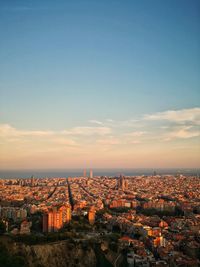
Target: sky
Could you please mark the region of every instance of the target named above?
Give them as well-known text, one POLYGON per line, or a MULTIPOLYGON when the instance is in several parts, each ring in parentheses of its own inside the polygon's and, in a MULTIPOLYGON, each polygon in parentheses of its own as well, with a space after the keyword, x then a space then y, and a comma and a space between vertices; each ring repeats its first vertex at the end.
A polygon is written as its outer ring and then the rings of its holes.
POLYGON ((118 167, 133 168, 200 167, 200 19, 200 0, 170 0, 166 1, 154 0, 125 0, 73 0, 69 1, 39 0, 0 0, 0 169, 59 168, 114 168, 118 167))

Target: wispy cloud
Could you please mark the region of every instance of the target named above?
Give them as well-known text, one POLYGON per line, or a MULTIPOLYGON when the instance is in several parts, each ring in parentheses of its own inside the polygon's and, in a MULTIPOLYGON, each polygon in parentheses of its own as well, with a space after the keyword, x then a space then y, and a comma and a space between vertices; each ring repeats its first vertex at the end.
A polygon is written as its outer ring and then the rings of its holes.
POLYGON ((66 146, 78 146, 77 142, 76 142, 73 140, 68 138, 60 137, 55 137, 57 138, 53 138, 52 141, 54 143, 57 145, 66 146))
POLYGON ((109 137, 102 139, 97 140, 97 144, 104 145, 118 145, 123 141, 121 140, 120 139, 113 136, 109 136, 109 137))
POLYGON ((141 137, 146 133, 144 132, 136 132, 136 131, 134 132, 126 133, 115 136, 106 136, 105 138, 97 140, 97 144, 106 145, 106 146, 109 145, 109 146, 114 145, 123 145, 140 144, 142 142, 141 137))
POLYGON ((114 120, 109 118, 105 120, 107 121, 105 122, 109 122, 113 123, 114 121, 114 120))
POLYGON ((111 127, 118 128, 124 127, 127 128, 136 127, 140 127, 142 126, 138 124, 141 123, 141 119, 132 119, 124 120, 116 121, 118 120, 106 119, 108 120, 104 120, 106 121, 102 123, 105 125, 107 125, 111 127))
POLYGON ((195 137, 199 137, 200 135, 200 131, 195 129, 194 127, 190 126, 182 126, 177 129, 170 131, 167 135, 166 133, 165 141, 168 141, 179 138, 180 139, 186 139, 195 137))
POLYGON ((18 166, 19 162, 23 167, 25 163, 32 167, 33 162, 37 166, 44 166, 44 160, 48 166, 66 166, 66 163, 75 166, 88 162, 100 162, 104 165, 111 167, 110 163, 119 164, 129 164, 126 166, 131 166, 132 162, 138 162, 138 166, 145 161, 149 164, 153 164, 161 159, 162 154, 172 167, 175 161, 177 165, 189 162, 195 166, 199 165, 199 151, 197 147, 197 141, 200 136, 199 121, 199 116, 200 108, 193 108, 195 109, 170 110, 119 121, 110 119, 101 121, 97 119, 90 120, 85 126, 80 126, 64 128, 60 130, 38 129, 33 130, 27 129, 20 129, 8 124, 0 124, 0 141, 1 147, 0 160, 1 166, 18 166))
POLYGON ((125 133, 124 136, 131 137, 138 137, 142 136, 147 132, 141 131, 132 131, 134 132, 125 133))
POLYGON ((68 146, 73 146, 77 145, 75 141, 73 139, 64 137, 63 136, 62 132, 57 131, 42 130, 44 131, 38 130, 20 130, 15 128, 8 124, 0 124, 0 138, 4 140, 4 141, 13 142, 17 143, 22 144, 29 142, 32 142, 40 140, 43 142, 47 142, 54 144, 60 144, 68 146))
POLYGON ((53 130, 40 130, 42 129, 32 130, 18 129, 9 124, 0 124, 0 139, 1 143, 5 142, 14 142, 20 144, 35 142, 45 143, 49 143, 60 146, 83 146, 87 144, 106 146, 113 146, 127 147, 136 144, 151 144, 158 141, 163 142, 179 139, 183 139, 198 138, 200 135, 200 108, 191 108, 193 109, 171 110, 145 115, 140 118, 134 118, 122 121, 118 121, 109 119, 102 121, 95 119, 90 120, 89 123, 95 124, 91 126, 79 126, 71 128, 67 128, 59 131, 53 130))
POLYGON ((98 135, 106 135, 111 133, 112 132, 111 128, 107 127, 101 127, 97 126, 99 127, 75 127, 71 129, 63 131, 62 132, 63 134, 70 135, 81 135, 85 136, 98 135))
POLYGON ((94 124, 103 125, 103 122, 96 120, 89 120, 89 122, 94 124))
POLYGON ((148 114, 144 116, 144 119, 147 120, 164 120, 182 124, 185 123, 191 123, 195 125, 200 125, 200 108, 192 108, 190 109, 172 110, 165 111, 152 114, 148 114))
POLYGON ((19 130, 13 127, 8 124, 1 124, 0 127, 0 136, 3 137, 12 137, 29 136, 51 136, 56 133, 52 131, 42 131, 34 130, 30 131, 24 130, 19 130))
POLYGON ((100 126, 92 127, 75 127, 68 130, 54 131, 45 130, 41 131, 42 130, 20 130, 15 128, 8 124, 0 124, 0 136, 3 137, 7 137, 34 136, 43 137, 57 135, 81 135, 85 136, 98 135, 106 135, 111 133, 111 128, 105 127, 98 127, 100 126))

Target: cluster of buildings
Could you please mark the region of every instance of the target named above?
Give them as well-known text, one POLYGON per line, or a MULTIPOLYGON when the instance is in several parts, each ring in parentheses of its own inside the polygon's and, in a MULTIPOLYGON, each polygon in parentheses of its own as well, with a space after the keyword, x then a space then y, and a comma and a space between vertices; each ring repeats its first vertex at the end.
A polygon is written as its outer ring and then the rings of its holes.
POLYGON ((14 222, 21 221, 27 218, 27 209, 23 208, 13 207, 0 207, 0 217, 4 219, 12 219, 14 222))
POLYGON ((22 221, 19 229, 20 233, 30 233, 31 221, 31 216, 39 212, 42 214, 42 232, 56 232, 71 221, 75 215, 83 215, 88 217, 88 223, 93 224, 99 219, 98 215, 100 210, 102 215, 100 219, 101 223, 106 227, 108 231, 115 231, 117 228, 123 236, 119 240, 120 246, 129 248, 128 261, 131 266, 170 266, 198 266, 200 257, 200 178, 192 176, 182 176, 164 175, 124 177, 94 177, 91 170, 88 178, 85 170, 82 177, 61 178, 25 179, 0 179, 0 217, 5 221, 10 219, 14 223, 22 221))

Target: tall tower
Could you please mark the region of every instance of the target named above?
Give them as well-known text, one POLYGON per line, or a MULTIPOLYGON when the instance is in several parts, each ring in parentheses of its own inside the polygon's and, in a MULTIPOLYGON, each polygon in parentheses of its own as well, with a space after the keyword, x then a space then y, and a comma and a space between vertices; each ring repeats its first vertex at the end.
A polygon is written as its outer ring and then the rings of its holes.
POLYGON ((125 188, 125 180, 124 176, 122 176, 121 187, 121 188, 124 192, 125 188))
POLYGON ((31 176, 31 186, 33 187, 35 183, 35 181, 34 176, 31 176))
POLYGON ((126 179, 124 183, 126 191, 128 188, 128 180, 126 179))
POLYGON ((90 169, 89 178, 93 178, 93 173, 92 169, 90 169))
POLYGON ((87 172, 85 168, 83 171, 83 177, 87 177, 87 172))
POLYGON ((118 183, 117 187, 119 188, 117 189, 122 189, 124 191, 126 188, 127 190, 127 183, 124 176, 121 174, 120 175, 120 176, 117 181, 118 183))

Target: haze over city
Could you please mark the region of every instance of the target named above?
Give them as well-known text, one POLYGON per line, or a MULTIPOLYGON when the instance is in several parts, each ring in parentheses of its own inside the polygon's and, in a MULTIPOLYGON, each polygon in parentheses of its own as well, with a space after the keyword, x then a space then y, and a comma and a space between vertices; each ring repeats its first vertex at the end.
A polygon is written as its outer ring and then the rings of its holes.
POLYGON ((199 28, 200 24, 199 1, 152 1, 113 1, 25 1, 0 1, 0 8, 0 135, 0 169, 75 168, 152 168, 167 168, 178 167, 195 168, 200 167, 200 108, 199 104, 200 94, 199 88, 200 80, 200 56, 199 51, 200 39, 199 28))

